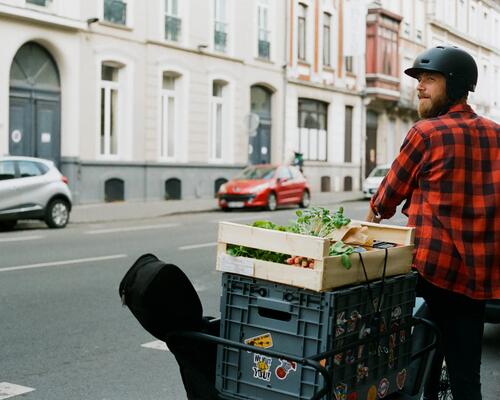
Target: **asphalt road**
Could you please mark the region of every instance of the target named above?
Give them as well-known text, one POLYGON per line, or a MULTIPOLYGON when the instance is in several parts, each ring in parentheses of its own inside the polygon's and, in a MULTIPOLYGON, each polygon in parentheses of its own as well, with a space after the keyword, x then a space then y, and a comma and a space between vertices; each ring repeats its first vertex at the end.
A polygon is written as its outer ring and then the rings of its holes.
MULTIPOLYGON (((40 223, 23 223, 15 231, 0 233, 0 399, 55 400, 153 400, 186 399, 174 357, 141 327, 129 311, 121 306, 118 294, 118 285, 125 272, 142 253, 153 253, 163 260, 179 265, 191 279, 201 298, 205 315, 218 315, 220 288, 220 275, 215 269, 217 224, 220 219, 244 223, 266 218, 278 223, 285 223, 294 217, 294 209, 274 212, 214 212, 166 217, 135 222, 131 221, 102 224, 70 224, 65 230, 50 230, 40 223)), ((482 374, 485 400, 497 400, 500 395, 500 326, 486 324, 485 331, 482 374)), ((364 218, 367 202, 345 203, 346 214, 357 219, 364 218)), ((397 218, 394 223, 404 223, 403 218, 397 218)))

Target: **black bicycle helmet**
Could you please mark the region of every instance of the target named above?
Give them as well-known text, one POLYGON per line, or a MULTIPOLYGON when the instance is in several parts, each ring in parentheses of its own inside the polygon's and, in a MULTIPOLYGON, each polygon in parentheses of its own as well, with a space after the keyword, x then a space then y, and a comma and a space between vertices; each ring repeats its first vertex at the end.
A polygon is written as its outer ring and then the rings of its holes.
POLYGON ((429 49, 418 55, 414 62, 412 67, 405 70, 406 74, 416 79, 419 73, 426 71, 438 72, 444 75, 446 79, 447 96, 452 100, 456 100, 466 95, 468 91, 475 92, 478 76, 478 71, 476 63, 472 56, 465 51, 455 46, 439 46, 429 49))

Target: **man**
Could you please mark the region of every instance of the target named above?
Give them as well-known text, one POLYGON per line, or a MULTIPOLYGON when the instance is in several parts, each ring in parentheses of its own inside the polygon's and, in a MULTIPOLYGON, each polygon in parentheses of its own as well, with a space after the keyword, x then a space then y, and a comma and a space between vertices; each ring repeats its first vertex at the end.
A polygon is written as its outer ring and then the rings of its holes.
POLYGON ((432 318, 442 330, 441 361, 437 352, 434 367, 424 392, 424 399, 437 400, 437 385, 443 352, 447 364, 454 400, 481 400, 480 375, 481 352, 485 299, 500 298, 500 127, 497 123, 478 116, 467 103, 468 91, 474 91, 478 76, 476 62, 468 53, 454 46, 437 46, 422 53, 405 73, 418 80, 417 90, 419 99, 418 112, 421 119, 409 131, 398 155, 377 192, 371 200, 367 220, 375 222, 392 217, 401 202, 406 201, 402 212, 408 216, 408 225, 416 227, 414 265, 419 274, 417 291, 427 302, 432 318))

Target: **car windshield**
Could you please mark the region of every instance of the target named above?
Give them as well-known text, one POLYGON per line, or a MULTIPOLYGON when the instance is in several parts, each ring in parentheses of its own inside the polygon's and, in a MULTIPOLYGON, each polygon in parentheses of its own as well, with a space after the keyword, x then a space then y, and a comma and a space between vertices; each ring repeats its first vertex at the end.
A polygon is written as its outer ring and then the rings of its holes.
POLYGON ((384 177, 387 175, 389 168, 375 168, 370 175, 372 177, 384 177))
POLYGON ((270 166, 268 167, 249 167, 242 171, 235 179, 238 180, 251 180, 268 179, 272 178, 274 174, 276 169, 275 167, 270 166))

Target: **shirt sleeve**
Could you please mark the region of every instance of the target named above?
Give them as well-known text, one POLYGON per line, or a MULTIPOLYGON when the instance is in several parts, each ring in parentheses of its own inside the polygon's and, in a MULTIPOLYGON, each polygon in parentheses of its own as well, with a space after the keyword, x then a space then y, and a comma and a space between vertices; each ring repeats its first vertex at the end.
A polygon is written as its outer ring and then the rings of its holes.
POLYGON ((395 214, 397 206, 406 199, 410 199, 413 191, 417 184, 417 179, 421 169, 422 161, 427 145, 426 141, 421 133, 416 127, 412 127, 408 133, 401 147, 400 152, 394 161, 388 173, 382 182, 379 188, 370 201, 370 205, 373 211, 379 216, 384 219, 389 219, 395 214))

